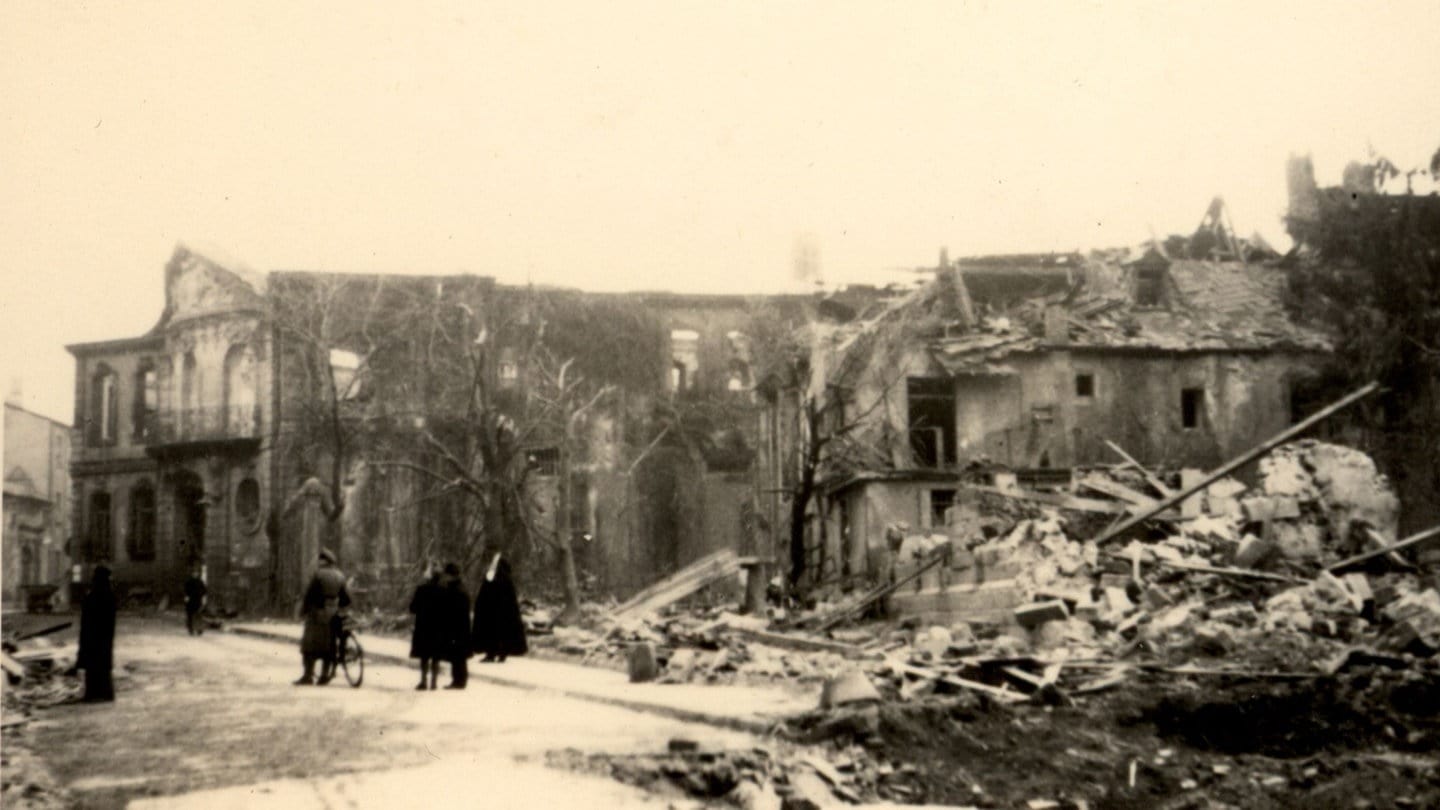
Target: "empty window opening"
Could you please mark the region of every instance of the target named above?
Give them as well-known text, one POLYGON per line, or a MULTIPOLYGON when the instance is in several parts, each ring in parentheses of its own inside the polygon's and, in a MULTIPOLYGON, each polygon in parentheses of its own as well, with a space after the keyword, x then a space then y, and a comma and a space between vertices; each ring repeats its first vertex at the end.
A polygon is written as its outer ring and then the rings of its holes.
POLYGON ((1164 303, 1164 270, 1157 268, 1137 268, 1136 273, 1135 302, 1137 306, 1148 307, 1161 307, 1164 303))
POLYGON ((932 489, 930 493, 930 527, 939 528, 946 526, 946 512, 956 504, 956 489, 932 489))
POLYGON ((88 560, 92 562, 109 561, 112 555, 111 499, 108 492, 98 491, 92 493, 89 500, 88 521, 88 560))
POLYGON ((950 378, 908 378, 907 384, 909 436, 916 466, 937 467, 956 463, 956 400, 954 384, 950 378))
POLYGON ((140 561, 147 561, 155 559, 155 541, 156 519, 155 490, 147 483, 138 484, 131 492, 130 515, 130 532, 127 541, 127 552, 131 560, 140 561))
POLYGON ((1093 399, 1095 395, 1095 378, 1093 374, 1089 373, 1079 373, 1075 375, 1075 396, 1080 399, 1093 399))
POLYGON ((1204 405, 1204 399, 1205 393, 1203 388, 1186 388, 1181 390, 1181 404, 1182 428, 1192 429, 1200 426, 1204 405))

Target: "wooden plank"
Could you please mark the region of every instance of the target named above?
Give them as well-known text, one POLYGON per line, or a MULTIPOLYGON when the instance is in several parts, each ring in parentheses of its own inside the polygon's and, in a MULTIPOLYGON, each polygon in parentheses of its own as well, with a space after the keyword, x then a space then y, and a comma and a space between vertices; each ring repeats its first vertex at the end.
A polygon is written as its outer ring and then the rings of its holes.
POLYGON ((876 657, 876 653, 865 650, 855 645, 836 641, 792 634, 770 632, 741 627, 725 626, 724 630, 749 641, 787 649, 833 653, 855 659, 876 657))
POLYGON ((823 632, 840 623, 851 616, 862 611, 870 605, 918 578, 923 574, 944 560, 948 552, 948 548, 942 548, 933 553, 929 559, 925 561, 907 576, 887 585, 879 587, 864 595, 859 599, 834 611, 820 621, 817 630, 823 632))
POLYGON ((898 669, 902 672, 960 688, 981 692, 1006 702, 1016 703, 1028 700, 1027 696, 1011 691, 962 678, 958 676, 938 672, 914 666, 893 658, 888 661, 892 668, 898 669))
MULTIPOLYGON (((979 485, 969 485, 963 488, 968 491, 999 495, 1015 499, 1040 503, 1067 509, 1104 514, 1124 515, 1135 511, 1135 505, 1113 501, 1094 499, 1054 493, 1045 493, 1019 489, 1003 489, 995 487, 979 485)), ((1154 519, 1167 520, 1177 520, 1181 518, 1178 512, 1151 515, 1154 519)))
POLYGON ((1156 503, 1155 499, 1146 496, 1116 481, 1094 474, 1086 476, 1079 481, 1081 485, 1142 508, 1150 508, 1156 503))
POLYGON ((1241 568, 1222 567, 1157 559, 1155 564, 1174 569, 1241 578, 1256 579, 1281 582, 1292 584, 1304 584, 1306 580, 1299 578, 1241 568))
POLYGON ((1201 476, 1189 486, 1161 500, 1153 507, 1133 516, 1095 538, 1096 544, 1103 544, 1117 538, 1129 529, 1157 516, 1164 510, 1173 507, 1239 468, 1267 454, 1280 445, 1297 437, 1324 420, 1379 390, 1379 382, 1372 382, 1233 459, 1208 474, 1201 476))
POLYGON ((732 551, 725 549, 701 559, 650 585, 633 595, 628 600, 617 607, 617 611, 621 611, 643 602, 690 580, 704 575, 717 563, 721 561, 727 556, 734 556, 732 551))
POLYGON ((740 561, 733 551, 726 549, 704 558, 644 590, 611 612, 616 617, 644 610, 657 610, 691 594, 707 585, 737 573, 740 569, 740 561))
POLYGON ((1334 573, 1349 567, 1397 552, 1420 544, 1435 537, 1440 534, 1440 524, 1389 545, 1353 556, 1342 560, 1327 567, 1327 571, 1334 573))
POLYGON ((1135 467, 1145 478, 1148 484, 1164 497, 1168 497, 1173 494, 1173 490, 1166 486, 1159 478, 1120 447, 1112 441, 1105 440, 1105 444, 1114 452, 1131 465, 1135 467))

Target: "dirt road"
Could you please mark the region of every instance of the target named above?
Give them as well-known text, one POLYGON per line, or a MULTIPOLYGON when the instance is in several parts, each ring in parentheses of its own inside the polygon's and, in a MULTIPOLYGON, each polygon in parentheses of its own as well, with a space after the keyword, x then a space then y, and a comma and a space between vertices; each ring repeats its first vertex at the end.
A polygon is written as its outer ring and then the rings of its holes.
POLYGON ((67 704, 40 712, 28 733, 35 747, 81 807, 163 807, 408 807, 455 801, 460 806, 613 807, 666 805, 663 801, 609 780, 545 768, 544 752, 569 748, 587 752, 633 753, 663 749, 670 737, 683 736, 729 747, 749 744, 747 736, 551 695, 471 682, 468 690, 415 692, 416 670, 370 662, 363 688, 351 689, 339 682, 323 688, 292 686, 300 668, 298 652, 288 646, 212 632, 194 639, 173 623, 122 619, 116 650, 118 700, 112 705, 67 704))

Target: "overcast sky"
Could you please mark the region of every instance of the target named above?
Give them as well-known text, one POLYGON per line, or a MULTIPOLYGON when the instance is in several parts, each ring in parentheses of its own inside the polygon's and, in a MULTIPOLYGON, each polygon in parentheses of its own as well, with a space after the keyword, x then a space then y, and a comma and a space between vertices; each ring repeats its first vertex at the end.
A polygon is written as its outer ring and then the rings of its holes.
POLYGON ((1212 195, 1224 195, 1238 230, 1259 232, 1282 246, 1286 154, 1312 152, 1323 184, 1371 146, 1403 166, 1424 163, 1439 145, 1440 3, 951 3, 490 3, 92 2, 5 0, 0 6, 0 359, 6 386, 21 378, 28 406, 69 421, 74 370, 62 344, 140 334, 162 307, 162 269, 176 242, 215 247, 257 269, 483 273, 511 283, 536 282, 612 290, 768 291, 795 288, 791 267, 798 238, 814 241, 827 283, 891 280, 895 268, 932 264, 942 244, 952 255, 1122 246, 1197 225, 1212 195))

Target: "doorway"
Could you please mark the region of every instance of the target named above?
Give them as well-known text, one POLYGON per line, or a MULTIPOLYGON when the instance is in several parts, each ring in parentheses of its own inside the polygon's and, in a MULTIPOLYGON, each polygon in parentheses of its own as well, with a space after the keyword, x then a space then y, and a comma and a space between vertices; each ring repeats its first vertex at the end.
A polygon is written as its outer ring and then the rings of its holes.
POLYGON ((206 509, 203 486, 199 476, 187 471, 176 474, 174 486, 174 534, 176 542, 177 562, 186 569, 203 561, 206 520, 206 509))

